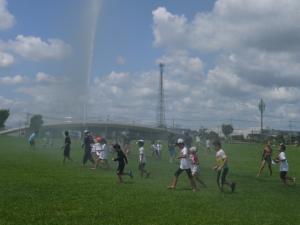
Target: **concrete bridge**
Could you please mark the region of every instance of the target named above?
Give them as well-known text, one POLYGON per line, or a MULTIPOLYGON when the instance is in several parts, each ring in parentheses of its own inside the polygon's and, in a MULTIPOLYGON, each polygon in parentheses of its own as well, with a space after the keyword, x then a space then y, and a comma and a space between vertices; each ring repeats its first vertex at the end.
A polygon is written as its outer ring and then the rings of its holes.
MULTIPOLYGON (((110 139, 119 137, 125 134, 129 136, 131 140, 132 139, 143 139, 150 140, 167 139, 168 135, 172 133, 175 134, 175 132, 169 129, 142 125, 129 123, 100 122, 88 123, 84 124, 80 122, 73 122, 69 123, 57 123, 47 124, 43 125, 40 131, 40 135, 43 136, 47 133, 50 133, 52 137, 61 137, 63 131, 67 130, 72 131, 76 131, 82 133, 86 129, 90 130, 91 132, 95 134, 104 136, 110 139)), ((15 128, 0 131, 0 135, 24 136, 28 136, 30 131, 28 126, 21 127, 15 128)))

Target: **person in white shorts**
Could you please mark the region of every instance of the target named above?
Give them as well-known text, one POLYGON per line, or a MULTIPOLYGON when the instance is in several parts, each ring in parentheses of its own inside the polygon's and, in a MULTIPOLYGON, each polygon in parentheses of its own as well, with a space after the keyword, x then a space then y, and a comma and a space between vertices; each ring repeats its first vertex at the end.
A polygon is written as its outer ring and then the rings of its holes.
POLYGON ((280 144, 279 153, 277 157, 274 161, 278 163, 280 163, 280 177, 282 181, 284 184, 288 184, 288 181, 293 182, 291 183, 295 184, 296 177, 290 177, 287 175, 289 168, 289 166, 285 152, 286 148, 286 146, 282 143, 280 144))
POLYGON ((189 151, 190 155, 189 155, 191 162, 191 169, 192 175, 195 181, 197 181, 204 187, 206 187, 206 184, 200 179, 199 170, 199 160, 197 154, 197 148, 194 146, 189 149, 189 151))
POLYGON ((145 173, 146 177, 147 179, 150 175, 150 171, 149 173, 145 168, 146 164, 146 158, 144 150, 144 140, 138 140, 137 143, 139 147, 139 162, 138 160, 139 164, 138 169, 140 170, 141 174, 141 178, 145 177, 144 176, 145 173))

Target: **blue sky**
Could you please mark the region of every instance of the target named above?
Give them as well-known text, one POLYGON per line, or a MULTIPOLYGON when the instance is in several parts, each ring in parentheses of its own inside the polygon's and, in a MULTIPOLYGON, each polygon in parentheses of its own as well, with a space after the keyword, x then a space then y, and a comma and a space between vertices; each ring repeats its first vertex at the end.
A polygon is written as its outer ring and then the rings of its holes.
MULTIPOLYGON (((232 122, 236 128, 258 129, 259 125, 259 115, 257 107, 260 98, 264 99, 267 105, 266 116, 266 126, 274 128, 289 129, 289 121, 296 120, 300 106, 296 96, 300 93, 298 39, 300 32, 295 22, 300 18, 297 10, 300 6, 297 0, 286 1, 281 0, 275 5, 268 0, 246 0, 242 2, 238 0, 191 0, 187 1, 173 0, 158 1, 122 0, 65 0, 61 1, 55 0, 0 0, 0 108, 11 108, 12 115, 7 123, 13 124, 24 119, 24 112, 39 113, 61 117, 67 115, 80 116, 82 102, 88 102, 88 117, 103 119, 109 115, 112 119, 154 124, 156 119, 158 79, 158 61, 166 64, 165 76, 166 118, 169 125, 174 118, 176 125, 190 127, 196 129, 201 126, 218 127, 223 123, 232 122), (100 6, 93 49, 92 71, 89 87, 85 88, 85 74, 88 68, 89 49, 93 32, 93 9, 100 2, 100 6)), ((298 129, 296 124, 293 129, 298 129)))
MULTIPOLYGON (((147 1, 131 0, 127 1, 113 0, 109 1, 105 0, 101 2, 101 10, 98 21, 97 36, 95 46, 94 73, 103 74, 109 73, 112 69, 119 70, 125 70, 130 72, 145 71, 153 68, 156 59, 162 54, 163 50, 153 46, 152 17, 152 11, 160 6, 165 6, 171 11, 177 14, 184 14, 190 19, 198 12, 211 10, 214 1, 210 0, 199 1, 195 0, 191 0, 187 3, 179 0, 155 1, 147 1), (116 64, 116 57, 123 56, 128 63, 122 66, 116 64)), ((76 30, 81 19, 81 10, 85 8, 86 0, 74 1, 70 0, 58 1, 50 1, 28 0, 23 1, 13 0, 8 1, 8 9, 15 16, 17 23, 13 28, 1 33, 2 39, 12 39, 19 34, 37 36, 46 39, 55 37, 64 40, 69 43, 75 42, 74 35, 81 31, 76 30)), ((25 62, 19 67, 10 68, 10 71, 20 73, 20 69, 29 73, 34 73, 40 68, 47 67, 48 61, 44 64, 35 64, 33 69, 32 64, 25 62)), ((53 71, 53 65, 49 65, 49 69, 53 71)))

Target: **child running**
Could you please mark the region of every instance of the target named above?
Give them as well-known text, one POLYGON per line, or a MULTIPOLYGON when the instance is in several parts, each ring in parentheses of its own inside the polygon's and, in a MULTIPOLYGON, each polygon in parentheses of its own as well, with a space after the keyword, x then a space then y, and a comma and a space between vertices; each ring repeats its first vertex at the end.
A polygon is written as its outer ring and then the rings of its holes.
POLYGON ((180 175, 183 171, 185 171, 190 181, 192 188, 193 191, 196 191, 196 184, 193 178, 191 171, 191 167, 188 153, 188 149, 185 146, 183 139, 179 138, 176 143, 180 150, 180 155, 177 159, 181 160, 180 161, 180 165, 177 171, 175 172, 174 177, 170 186, 168 186, 168 189, 175 189, 177 184, 178 179, 180 175))
POLYGON ((287 175, 289 168, 289 167, 285 152, 286 148, 286 146, 282 143, 281 142, 279 149, 279 153, 277 157, 274 161, 278 163, 280 163, 280 177, 283 183, 287 185, 289 180, 291 182, 294 184, 295 184, 296 179, 295 177, 291 177, 287 176, 287 175))
POLYGON ((117 153, 117 157, 112 159, 114 161, 118 161, 117 174, 118 178, 120 183, 123 183, 122 175, 127 175, 133 178, 133 175, 131 170, 130 169, 128 173, 124 173, 125 164, 128 164, 128 161, 126 156, 123 152, 119 144, 115 144, 114 143, 113 148, 117 153))
POLYGON ((160 141, 157 141, 156 147, 157 151, 157 158, 160 159, 161 159, 162 153, 161 154, 162 148, 163 147, 160 141))
POLYGON ((62 148, 64 149, 63 156, 64 154, 63 163, 65 163, 66 159, 69 159, 67 160, 72 161, 71 156, 70 158, 71 143, 71 139, 69 135, 69 132, 67 131, 64 132, 65 136, 64 145, 62 148))
POLYGON ((30 145, 33 149, 35 148, 35 144, 36 132, 33 132, 30 136, 28 140, 28 141, 30 145))
POLYGON ((145 173, 146 177, 147 179, 150 175, 150 171, 149 173, 145 168, 146 164, 146 157, 144 151, 144 140, 138 140, 137 143, 139 147, 139 164, 138 169, 140 170, 141 174, 141 178, 143 178, 145 173))
POLYGON ((82 165, 84 166, 88 160, 91 161, 92 164, 96 163, 95 162, 92 156, 91 149, 92 151, 92 146, 94 143, 93 137, 92 136, 90 132, 91 131, 85 130, 84 133, 84 138, 82 146, 82 148, 84 148, 83 164, 82 165))
POLYGON ((258 173, 257 176, 257 177, 261 176, 263 170, 266 164, 268 165, 270 177, 272 174, 272 157, 271 159, 272 153, 272 149, 270 144, 268 144, 264 147, 263 152, 261 162, 260 168, 258 173))
POLYGON ((231 192, 234 192, 236 185, 234 182, 228 182, 226 179, 226 177, 229 171, 228 163, 228 159, 223 149, 222 148, 221 144, 219 141, 215 141, 214 143, 216 154, 216 163, 215 167, 212 168, 216 171, 217 171, 217 184, 221 192, 225 191, 224 190, 223 187, 225 186, 223 185, 227 185, 231 188, 231 192))
POLYGON ((189 149, 190 154, 191 166, 192 177, 193 175, 194 180, 198 181, 203 187, 206 187, 206 185, 200 178, 198 170, 199 170, 198 168, 199 164, 199 160, 197 155, 197 151, 196 146, 195 148, 194 146, 189 149))
POLYGON ((101 164, 99 163, 103 164, 104 168, 108 169, 109 167, 108 160, 107 162, 108 149, 106 140, 102 137, 98 136, 97 138, 96 136, 96 142, 93 147, 94 150, 91 150, 95 152, 96 158, 96 162, 93 168, 91 169, 95 169, 101 164))

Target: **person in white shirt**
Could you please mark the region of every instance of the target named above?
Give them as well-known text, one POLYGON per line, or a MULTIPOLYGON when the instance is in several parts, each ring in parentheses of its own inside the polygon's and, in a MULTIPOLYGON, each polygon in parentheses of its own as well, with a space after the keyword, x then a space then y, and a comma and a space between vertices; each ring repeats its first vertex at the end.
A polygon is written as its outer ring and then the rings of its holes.
POLYGON ((102 167, 107 169, 110 167, 107 159, 108 155, 108 146, 106 141, 105 138, 101 137, 96 137, 96 142, 93 147, 92 151, 95 152, 96 158, 96 162, 93 168, 91 169, 96 169, 99 164, 101 163, 104 166, 102 167))
POLYGON ((154 140, 153 142, 152 140, 151 146, 152 152, 152 156, 157 158, 157 147, 154 140))
POLYGON ((287 175, 289 168, 289 167, 285 152, 286 148, 286 146, 282 143, 281 142, 279 149, 279 153, 277 157, 274 161, 278 163, 280 163, 280 177, 284 184, 288 184, 288 181, 293 182, 291 183, 295 184, 296 177, 290 177, 287 175))
POLYGON ((216 172, 217 170, 217 184, 221 192, 225 191, 224 190, 223 188, 225 184, 231 188, 231 192, 234 192, 236 185, 234 182, 230 182, 226 180, 226 176, 228 175, 229 170, 228 163, 228 159, 223 149, 222 150, 221 142, 217 141, 214 142, 214 143, 216 154, 216 164, 213 168, 216 172))
POLYGON ((175 172, 174 177, 170 186, 168 186, 168 189, 175 189, 177 184, 178 178, 183 171, 185 171, 188 176, 189 179, 192 187, 192 190, 195 191, 196 189, 196 184, 193 178, 191 170, 191 163, 189 159, 188 149, 185 146, 183 139, 179 138, 176 143, 179 148, 180 151, 180 155, 177 159, 181 160, 180 161, 180 165, 177 171, 175 172))
POLYGON ((147 179, 150 175, 150 171, 149 173, 145 168, 146 164, 146 158, 144 150, 144 140, 138 140, 137 143, 139 147, 139 164, 138 169, 140 170, 141 174, 141 178, 143 178, 145 174, 146 176, 147 179))
POLYGON ((157 141, 156 148, 157 154, 157 158, 160 159, 161 157, 162 145, 160 141, 157 141))

